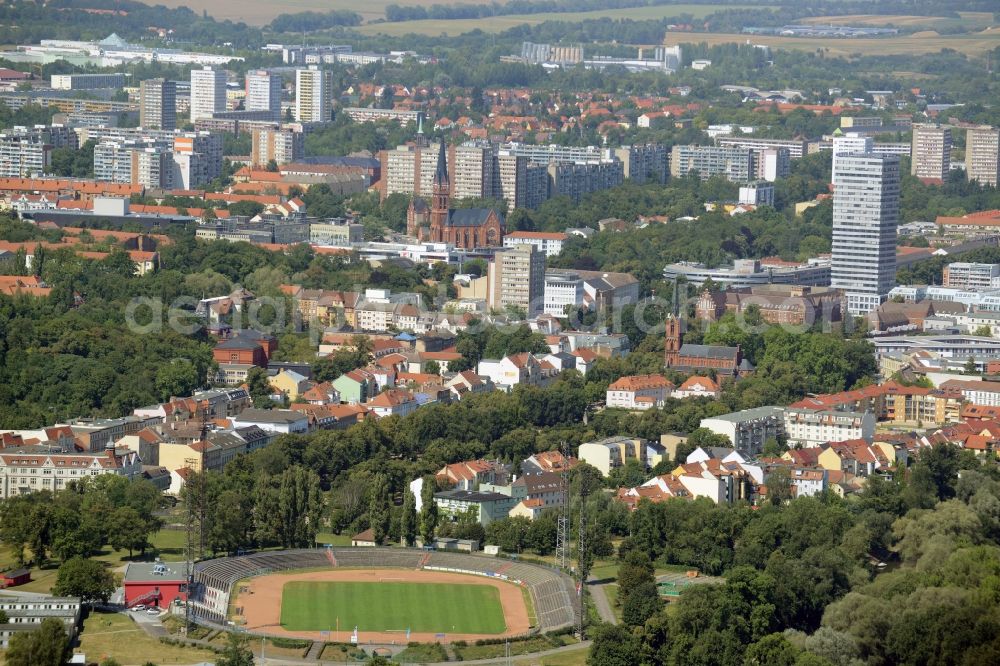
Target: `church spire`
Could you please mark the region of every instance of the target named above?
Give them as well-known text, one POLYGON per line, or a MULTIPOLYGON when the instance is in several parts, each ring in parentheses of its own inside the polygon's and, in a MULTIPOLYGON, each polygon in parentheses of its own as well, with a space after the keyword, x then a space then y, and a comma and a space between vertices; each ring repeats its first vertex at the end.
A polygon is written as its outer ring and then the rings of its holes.
POLYGON ((448 184, 450 180, 448 175, 446 147, 444 138, 441 138, 440 143, 436 170, 433 182, 440 185, 448 184))

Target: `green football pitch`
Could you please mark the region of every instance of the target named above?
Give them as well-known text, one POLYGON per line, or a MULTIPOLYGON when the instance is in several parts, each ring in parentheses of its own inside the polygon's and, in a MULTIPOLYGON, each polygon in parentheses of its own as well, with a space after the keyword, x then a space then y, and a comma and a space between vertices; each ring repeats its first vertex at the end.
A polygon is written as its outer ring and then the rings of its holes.
POLYGON ((360 631, 402 631, 446 633, 499 634, 506 630, 506 624, 497 588, 488 585, 394 582, 336 582, 295 581, 284 584, 281 605, 281 626, 290 631, 329 631, 339 626, 342 631, 358 627, 360 631))

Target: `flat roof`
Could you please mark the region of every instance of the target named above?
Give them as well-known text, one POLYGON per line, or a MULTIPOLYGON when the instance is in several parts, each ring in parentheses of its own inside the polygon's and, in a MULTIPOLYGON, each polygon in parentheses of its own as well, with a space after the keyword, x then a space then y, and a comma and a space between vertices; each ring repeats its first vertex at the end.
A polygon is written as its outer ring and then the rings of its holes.
POLYGON ((187 579, 186 566, 184 562, 161 563, 153 562, 130 562, 127 566, 124 578, 124 583, 157 582, 185 582, 187 579), (163 568, 163 573, 153 573, 157 567, 163 568))

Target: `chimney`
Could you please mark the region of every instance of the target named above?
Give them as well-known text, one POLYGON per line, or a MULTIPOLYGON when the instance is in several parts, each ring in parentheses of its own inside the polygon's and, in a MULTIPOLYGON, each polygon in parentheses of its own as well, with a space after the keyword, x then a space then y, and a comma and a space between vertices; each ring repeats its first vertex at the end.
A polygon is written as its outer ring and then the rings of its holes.
POLYGON ((116 463, 115 445, 110 439, 105 446, 105 455, 112 463, 116 463))

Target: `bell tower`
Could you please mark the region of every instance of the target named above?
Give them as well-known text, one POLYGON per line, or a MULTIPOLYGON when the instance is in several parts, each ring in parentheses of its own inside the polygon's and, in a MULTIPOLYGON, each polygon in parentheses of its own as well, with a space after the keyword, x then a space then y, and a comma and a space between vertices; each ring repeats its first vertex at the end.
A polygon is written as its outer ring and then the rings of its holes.
POLYGON ((448 173, 446 147, 443 137, 440 142, 437 164, 432 186, 432 196, 430 220, 432 240, 436 242, 446 242, 445 230, 448 225, 450 202, 450 179, 448 173))
POLYGON ((676 365, 679 358, 679 354, 683 341, 683 328, 681 319, 678 314, 679 310, 679 293, 677 281, 675 279, 673 287, 673 294, 671 306, 671 312, 667 315, 665 323, 664 356, 664 366, 671 367, 676 365))

